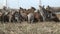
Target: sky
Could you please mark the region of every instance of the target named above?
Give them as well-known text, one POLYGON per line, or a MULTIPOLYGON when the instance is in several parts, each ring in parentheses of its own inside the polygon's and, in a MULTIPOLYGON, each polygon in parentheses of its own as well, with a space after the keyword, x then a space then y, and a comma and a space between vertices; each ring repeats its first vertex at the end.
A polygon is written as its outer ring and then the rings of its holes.
MULTIPOLYGON (((11 8, 19 8, 20 7, 28 9, 29 8, 32 6, 38 9, 40 4, 40 0, 7 0, 7 6, 11 8)), ((48 5, 51 6, 56 7, 60 7, 60 0, 41 0, 41 5, 48 6, 48 5)), ((0 0, 0 8, 3 8, 1 7, 6 6, 6 0, 0 0)))

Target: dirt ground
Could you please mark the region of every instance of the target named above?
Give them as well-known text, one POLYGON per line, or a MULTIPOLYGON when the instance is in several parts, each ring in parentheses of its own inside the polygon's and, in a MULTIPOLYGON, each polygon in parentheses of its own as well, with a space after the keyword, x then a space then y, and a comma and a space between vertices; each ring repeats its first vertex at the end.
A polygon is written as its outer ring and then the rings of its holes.
POLYGON ((58 22, 43 22, 33 23, 29 24, 31 23, 21 22, 23 23, 0 23, 0 34, 60 34, 60 23, 58 22))

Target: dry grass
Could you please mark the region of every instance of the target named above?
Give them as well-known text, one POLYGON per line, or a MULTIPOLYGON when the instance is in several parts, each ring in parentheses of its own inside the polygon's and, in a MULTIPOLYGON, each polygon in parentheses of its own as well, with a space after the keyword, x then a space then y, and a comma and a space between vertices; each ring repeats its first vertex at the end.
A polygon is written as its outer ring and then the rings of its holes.
POLYGON ((5 23, 1 24, 0 22, 0 34, 60 34, 60 23, 50 22, 42 22, 31 24, 24 22, 23 23, 19 24, 21 23, 5 23))

